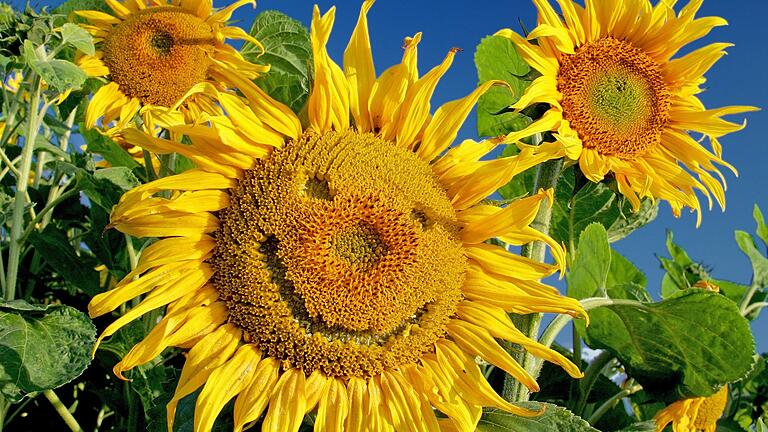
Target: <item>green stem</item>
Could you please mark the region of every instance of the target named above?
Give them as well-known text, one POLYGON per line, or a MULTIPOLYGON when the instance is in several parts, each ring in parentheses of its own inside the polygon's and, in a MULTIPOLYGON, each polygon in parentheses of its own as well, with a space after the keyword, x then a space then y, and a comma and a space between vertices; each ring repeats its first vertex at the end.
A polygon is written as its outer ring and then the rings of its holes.
POLYGON ((757 302, 745 308, 742 313, 743 316, 746 316, 759 309, 768 306, 768 302, 757 302))
POLYGON ((1 395, 0 398, 0 432, 2 432, 5 423, 6 415, 10 407, 10 403, 5 400, 1 395))
POLYGON ((131 268, 132 271, 137 267, 138 263, 138 256, 133 245, 132 239, 130 235, 125 234, 126 246, 127 251, 131 268))
MULTIPOLYGON (((563 159, 557 159, 548 161, 538 166, 537 175, 533 192, 542 189, 555 188, 562 169, 563 159)), ((525 401, 529 399, 529 393, 526 387, 512 376, 506 374, 503 389, 503 397, 510 401, 525 401)), ((531 314, 513 317, 516 325, 524 334, 533 339, 537 339, 542 316, 539 312, 531 314)), ((548 235, 552 212, 551 205, 541 205, 538 213, 530 227, 546 235, 548 235)), ((523 247, 522 255, 539 262, 544 262, 546 254, 546 244, 540 241, 535 241, 523 247)), ((525 370, 532 372, 537 358, 524 351, 514 354, 515 358, 525 370)), ((534 379, 538 375, 533 374, 534 379)))
POLYGON ((759 288, 757 284, 753 282, 749 290, 742 299, 739 307, 742 315, 744 316, 748 315, 747 310, 753 297, 759 288))
POLYGON ((607 365, 611 363, 614 358, 613 354, 608 351, 602 351, 590 364, 584 372, 584 377, 579 383, 579 398, 575 406, 574 413, 578 415, 582 415, 587 403, 588 397, 598 379, 607 365))
POLYGON ((619 403, 622 399, 635 393, 641 390, 643 388, 638 385, 634 385, 629 387, 622 390, 607 400, 589 417, 588 422, 593 425, 602 418, 602 416, 619 403))
POLYGON ((30 97, 28 113, 28 129, 23 146, 21 165, 17 179, 11 230, 5 294, 6 301, 12 301, 15 297, 16 286, 22 246, 21 239, 24 217, 24 207, 26 200, 27 189, 34 150, 34 145, 39 128, 39 108, 41 92, 41 79, 32 72, 32 93, 30 97))
POLYGON ((72 414, 53 391, 54 390, 45 390, 43 393, 66 424, 72 432, 84 432, 77 421, 72 414))

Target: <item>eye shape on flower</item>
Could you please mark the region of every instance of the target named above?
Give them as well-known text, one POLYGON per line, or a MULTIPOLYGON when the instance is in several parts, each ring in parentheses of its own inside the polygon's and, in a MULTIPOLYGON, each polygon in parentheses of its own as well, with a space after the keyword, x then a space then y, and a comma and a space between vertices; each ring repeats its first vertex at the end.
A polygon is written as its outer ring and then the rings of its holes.
POLYGON ((698 212, 697 226, 701 218, 701 205, 695 191, 703 192, 712 208, 712 196, 724 209, 725 201, 725 181, 715 162, 736 172, 723 158, 719 138, 744 127, 721 118, 726 115, 756 110, 748 106, 732 106, 707 110, 696 95, 702 91, 703 75, 724 53, 729 44, 717 43, 709 45, 677 58, 672 57, 686 45, 704 36, 714 27, 726 24, 724 19, 716 17, 694 18, 702 1, 692 1, 677 14, 667 2, 661 0, 653 7, 648 0, 608 1, 586 0, 584 8, 571 0, 557 0, 561 10, 559 15, 547 0, 534 0, 539 12, 539 25, 525 39, 507 28, 496 33, 512 40, 525 61, 541 74, 512 108, 519 110, 536 103, 547 103, 551 107, 540 119, 521 131, 510 134, 505 141, 519 144, 519 140, 536 133, 551 132, 556 142, 561 144, 556 154, 578 160, 580 169, 588 179, 597 183, 610 174, 617 182, 619 190, 638 209, 642 197, 666 200, 677 217, 685 206, 698 212), (691 136, 690 132, 699 133, 711 143, 711 151, 691 136))
POLYGON ((171 423, 179 400, 202 386, 195 412, 195 430, 209 430, 225 403, 234 397, 235 431, 260 418, 266 409, 262 430, 296 431, 306 413, 316 409, 318 430, 438 430, 442 421, 461 431, 474 431, 484 406, 495 406, 523 416, 537 414, 504 401, 485 380, 474 358, 480 357, 508 372, 533 391, 538 383, 495 341, 502 338, 563 367, 571 376, 580 377, 580 370, 561 354, 532 340, 516 329, 507 313, 555 312, 585 317, 582 305, 538 281, 563 268, 564 247, 530 226, 544 199, 552 200, 551 191, 542 191, 501 208, 481 202, 518 173, 546 160, 550 152, 524 148, 520 155, 492 160, 480 160, 500 143, 497 139, 451 146, 475 102, 494 82, 485 83, 464 98, 446 103, 431 114, 430 96, 456 54, 451 50, 442 63, 420 77, 415 62, 420 34, 407 39, 402 62, 375 76, 367 28, 367 13, 373 2, 365 1, 341 68, 329 57, 325 47, 333 25, 335 8, 323 15, 315 7, 311 31, 315 76, 305 128, 290 109, 270 98, 248 80, 232 78, 244 98, 221 92, 217 97, 228 117, 212 117, 207 124, 167 125, 171 132, 189 136, 189 145, 159 138, 132 128, 118 133, 120 139, 158 153, 180 152, 200 167, 138 187, 126 193, 111 214, 111 226, 136 237, 164 237, 144 250, 137 268, 111 291, 96 296, 88 307, 92 317, 106 314, 137 295, 149 295, 104 331, 102 339, 147 311, 167 305, 165 318, 113 368, 118 375, 152 359, 170 345, 190 349, 175 395, 167 409, 171 423), (549 245, 558 265, 536 262, 484 241, 496 237, 516 246, 540 239, 549 245), (439 420, 432 409, 440 410, 447 418, 439 420))
MULTIPOLYGON (((94 38, 96 49, 95 55, 83 55, 78 58, 78 64, 89 76, 105 78, 106 84, 96 92, 87 108, 85 126, 94 127, 100 121, 105 129, 124 128, 139 112, 150 131, 155 122, 155 117, 162 117, 194 88, 207 83, 220 88, 213 79, 214 74, 243 76, 252 79, 270 68, 248 62, 232 47, 224 43, 224 39, 242 39, 261 47, 259 42, 239 28, 225 26, 235 9, 247 3, 256 4, 251 0, 240 0, 221 10, 213 11, 210 0, 152 1, 148 6, 146 0, 111 0, 106 2, 113 14, 90 10, 76 11, 76 14, 88 20, 90 24, 82 25, 94 38)), ((186 98, 179 108, 189 121, 199 117, 201 113, 218 114, 220 110, 206 93, 195 92, 193 96, 186 98)))

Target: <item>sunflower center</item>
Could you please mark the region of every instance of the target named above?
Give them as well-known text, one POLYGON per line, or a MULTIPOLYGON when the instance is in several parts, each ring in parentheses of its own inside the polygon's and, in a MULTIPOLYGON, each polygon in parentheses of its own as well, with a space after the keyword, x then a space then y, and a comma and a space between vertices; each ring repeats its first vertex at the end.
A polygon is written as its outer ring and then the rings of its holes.
POLYGON ((379 234, 372 225, 364 222, 355 225, 345 230, 341 230, 336 234, 331 242, 332 247, 338 255, 352 265, 359 265, 368 266, 375 265, 380 257, 386 253, 386 245, 379 234))
POLYGON ((206 79, 216 41, 211 27, 198 17, 178 7, 170 6, 148 8, 133 14, 127 19, 116 26, 105 38, 103 48, 103 61, 109 69, 111 80, 118 84, 122 92, 128 96, 138 98, 142 103, 170 107, 194 85, 206 79))
POLYGON ((585 147, 594 149, 603 155, 632 159, 643 154, 660 143, 662 131, 669 120, 670 96, 658 64, 640 49, 618 39, 607 37, 580 47, 575 54, 563 56, 558 77, 558 89, 563 95, 563 115, 582 140, 585 147))
POLYGON ((219 213, 221 228, 216 232, 217 247, 210 261, 215 270, 214 283, 229 307, 230 321, 241 327, 261 350, 307 372, 318 370, 333 376, 372 376, 387 368, 417 361, 445 332, 445 327, 459 303, 467 263, 458 236, 456 215, 445 192, 426 163, 410 152, 375 136, 347 131, 319 135, 309 132, 258 162, 230 193, 230 206, 219 213))

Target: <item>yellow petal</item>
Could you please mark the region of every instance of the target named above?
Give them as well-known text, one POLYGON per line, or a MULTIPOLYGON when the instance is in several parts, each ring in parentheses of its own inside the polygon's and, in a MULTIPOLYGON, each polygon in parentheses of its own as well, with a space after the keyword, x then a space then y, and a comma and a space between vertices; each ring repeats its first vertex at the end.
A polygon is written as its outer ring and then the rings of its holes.
POLYGON ((365 0, 362 4, 357 23, 344 53, 344 72, 351 88, 350 97, 350 105, 351 113, 355 121, 356 128, 361 132, 366 132, 372 130, 368 104, 373 85, 376 79, 368 29, 367 14, 375 0, 365 0))
POLYGON ((282 374, 273 391, 270 400, 270 405, 262 427, 262 432, 296 432, 301 424, 303 417, 306 403, 305 386, 305 376, 303 371, 299 369, 289 369, 282 374))
POLYGON ((534 378, 498 344, 486 329, 458 320, 453 320, 447 324, 448 332, 456 343, 466 351, 478 356, 506 371, 532 391, 538 391, 539 387, 534 378))
POLYGON ((234 407, 234 431, 238 432, 242 431, 245 425, 255 421, 259 418, 266 407, 269 401, 273 386, 277 381, 279 377, 280 362, 274 358, 264 358, 256 367, 250 380, 237 398, 234 407))
POLYGON ((318 6, 315 6, 310 34, 314 59, 314 68, 315 72, 314 85, 308 101, 309 118, 311 127, 321 134, 333 130, 342 131, 348 129, 350 112, 349 85, 342 71, 337 64, 330 59, 326 47, 335 18, 335 7, 333 7, 321 18, 318 6))
POLYGON ((240 347, 231 359, 221 366, 215 369, 211 374, 197 399, 194 414, 194 429, 198 431, 207 431, 211 430, 218 414, 227 402, 242 391, 251 381, 257 365, 261 357, 260 351, 251 343, 240 347))
POLYGON ((430 161, 451 145, 468 115, 478 100, 491 86, 498 85, 507 85, 505 82, 492 80, 482 84, 466 97, 446 103, 438 109, 432 120, 427 127, 421 145, 417 151, 417 153, 424 161, 430 161))
POLYGON ((358 377, 350 377, 349 381, 347 385, 347 390, 349 398, 349 411, 345 423, 344 430, 351 431, 364 431, 369 418, 373 414, 369 413, 368 392, 366 381, 358 377))
MULTIPOLYGON (((561 366, 570 376, 580 379, 583 375, 577 367, 569 360, 557 352, 528 338, 516 328, 504 309, 478 302, 463 301, 458 307, 457 314, 462 320, 475 325, 466 326, 470 331, 478 326, 487 330, 493 337, 503 339, 521 345, 536 356, 550 361, 561 366)), ((458 325, 462 325, 459 321, 458 325)))
POLYGON ((186 359, 172 399, 167 405, 167 425, 169 431, 173 430, 173 423, 178 402, 204 384, 214 369, 225 363, 235 352, 242 336, 242 331, 232 324, 225 324, 206 336, 187 353, 186 359))
POLYGON ((319 402, 319 407, 314 430, 317 432, 332 432, 344 430, 345 421, 347 417, 349 409, 349 400, 346 387, 343 381, 336 378, 329 378, 326 383, 323 394, 319 402))
POLYGON ((226 321, 228 314, 224 303, 217 302, 210 305, 187 310, 174 315, 166 315, 150 332, 144 339, 133 347, 113 369, 114 374, 123 379, 123 372, 150 361, 162 353, 164 349, 186 343, 191 340, 200 339, 213 331, 226 321))
POLYGON ((412 149, 418 134, 422 130, 430 115, 430 101, 438 82, 447 71, 451 65, 458 49, 454 48, 450 50, 442 63, 434 68, 408 88, 405 98, 399 109, 399 117, 391 127, 382 131, 384 139, 396 141, 400 146, 412 149))
POLYGON ((436 362, 425 359, 424 364, 429 367, 432 374, 441 374, 444 380, 456 389, 463 399, 481 406, 494 406, 514 414, 528 417, 539 415, 541 411, 528 410, 514 405, 500 397, 493 389, 483 376, 473 358, 464 353, 452 342, 441 340, 436 345, 436 362))
POLYGON ((535 261, 509 252, 502 247, 483 243, 469 246, 465 248, 468 257, 489 273, 493 273, 520 279, 538 280, 553 274, 558 268, 549 264, 535 261))

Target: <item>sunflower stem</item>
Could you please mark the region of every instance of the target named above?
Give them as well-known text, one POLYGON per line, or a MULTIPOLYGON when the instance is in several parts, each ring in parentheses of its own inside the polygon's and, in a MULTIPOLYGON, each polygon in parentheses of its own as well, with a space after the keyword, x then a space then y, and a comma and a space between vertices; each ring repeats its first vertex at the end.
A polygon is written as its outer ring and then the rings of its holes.
MULTIPOLYGON (((557 159, 548 161, 538 166, 536 179, 533 190, 534 193, 541 188, 546 189, 555 188, 563 166, 563 159, 557 159)), ((529 393, 526 387, 510 375, 506 375, 502 394, 508 401, 528 401, 529 393)), ((537 339, 542 317, 540 313, 513 317, 515 324, 525 335, 535 340, 537 339)), ((546 235, 549 233, 549 229, 551 217, 551 203, 541 206, 537 215, 530 226, 534 229, 546 235)), ((546 255, 546 244, 540 241, 536 241, 522 247, 522 255, 539 262, 544 262, 546 255)), ((512 354, 523 368, 530 373, 536 369, 535 357, 524 351, 512 354)), ((536 378, 536 374, 532 373, 532 377, 536 378)))
POLYGON ((45 390, 43 393, 52 405, 56 411, 70 429, 74 432, 84 432, 77 421, 72 414, 53 391, 54 390, 45 390))
POLYGON ((16 286, 22 248, 21 238, 23 231, 25 208, 25 204, 27 200, 27 191, 34 150, 34 145, 39 129, 42 116, 40 112, 41 90, 42 85, 41 80, 33 71, 31 74, 32 90, 29 101, 27 125, 28 127, 24 142, 16 187, 12 217, 12 222, 9 245, 8 262, 4 297, 6 301, 14 300, 16 292, 16 286))

